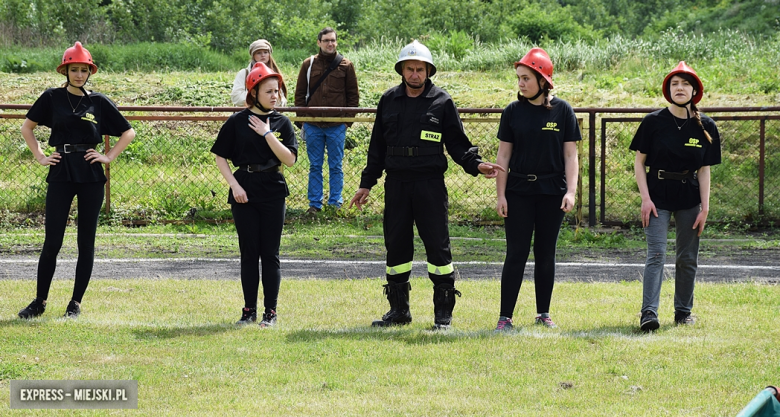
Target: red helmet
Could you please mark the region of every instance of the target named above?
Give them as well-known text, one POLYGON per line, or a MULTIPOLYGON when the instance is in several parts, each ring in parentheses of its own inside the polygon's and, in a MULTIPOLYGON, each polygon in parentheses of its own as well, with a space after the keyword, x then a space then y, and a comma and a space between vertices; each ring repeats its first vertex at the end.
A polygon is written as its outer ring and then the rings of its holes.
POLYGON ((98 70, 97 66, 93 63, 91 55, 89 51, 83 47, 81 43, 77 41, 73 47, 66 49, 63 55, 62 62, 57 68, 57 72, 66 75, 66 65, 75 63, 88 65, 91 69, 91 74, 95 74, 98 70))
POLYGON ((696 72, 683 61, 680 61, 676 68, 671 71, 665 78, 662 85, 663 93, 666 100, 670 103, 674 103, 670 94, 669 84, 672 77, 678 74, 688 74, 694 78, 696 85, 693 86, 696 93, 692 99, 693 104, 697 104, 701 100, 704 89, 703 85, 696 72))
POLYGON ((544 77, 543 78, 547 81, 550 89, 554 89, 552 80, 553 72, 553 65, 549 56, 542 48, 532 48, 524 57, 514 64, 515 69, 521 65, 527 66, 544 77))
POLYGON ((268 78, 274 77, 278 78, 280 84, 284 81, 281 75, 275 72, 263 63, 259 62, 253 66, 253 68, 246 79, 246 88, 247 92, 246 101, 249 106, 254 105, 254 99, 251 95, 250 91, 257 85, 264 80, 268 78))

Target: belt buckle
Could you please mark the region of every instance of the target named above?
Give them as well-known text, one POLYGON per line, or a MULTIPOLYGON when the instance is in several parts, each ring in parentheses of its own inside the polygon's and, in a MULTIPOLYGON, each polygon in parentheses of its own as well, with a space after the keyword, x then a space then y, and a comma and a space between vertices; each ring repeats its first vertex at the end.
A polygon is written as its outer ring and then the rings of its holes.
POLYGON ((416 147, 408 147, 407 150, 407 156, 418 156, 416 147))
POLYGON ((70 154, 68 153, 75 152, 68 149, 74 145, 68 144, 64 144, 63 147, 63 152, 66 154, 70 154))
POLYGON ((532 182, 536 181, 538 179, 537 175, 533 174, 527 174, 527 181, 532 182))
POLYGON ((657 178, 660 180, 666 179, 662 176, 662 173, 665 173, 665 170, 658 170, 657 173, 657 178))
POLYGON ((255 172, 253 171, 251 165, 247 165, 247 167, 246 171, 250 173, 251 173, 255 172))

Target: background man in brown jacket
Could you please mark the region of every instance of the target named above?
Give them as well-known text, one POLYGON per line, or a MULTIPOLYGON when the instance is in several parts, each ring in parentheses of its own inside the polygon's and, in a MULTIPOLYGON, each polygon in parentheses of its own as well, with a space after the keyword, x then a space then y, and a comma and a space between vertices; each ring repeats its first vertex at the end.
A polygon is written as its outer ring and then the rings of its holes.
MULTIPOLYGON (((358 107, 359 97, 357 78, 353 64, 336 51, 337 43, 337 35, 334 29, 327 27, 319 31, 318 38, 319 53, 305 60, 302 65, 298 77, 295 92, 295 107, 358 107)), ((329 194, 326 203, 337 208, 342 204, 343 175, 342 164, 347 124, 340 122, 305 122, 302 127, 303 134, 310 165, 308 188, 309 209, 306 213, 315 214, 321 210, 324 198, 322 167, 326 148, 328 156, 329 178, 329 194)), ((353 115, 346 112, 338 115, 329 114, 328 116, 348 117, 353 115)), ((319 114, 300 112, 298 116, 319 116, 319 114)))

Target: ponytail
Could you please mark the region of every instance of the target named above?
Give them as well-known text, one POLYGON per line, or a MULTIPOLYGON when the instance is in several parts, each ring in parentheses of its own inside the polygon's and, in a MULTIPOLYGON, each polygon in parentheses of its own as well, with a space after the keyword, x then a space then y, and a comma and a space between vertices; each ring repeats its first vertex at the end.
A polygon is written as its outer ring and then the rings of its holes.
POLYGON ((543 105, 547 110, 551 110, 552 108, 552 106, 550 102, 549 92, 549 88, 545 85, 544 91, 545 101, 544 99, 543 105))
POLYGON ((705 129, 701 120, 701 115, 696 106, 692 101, 690 104, 691 109, 693 113, 693 116, 696 120, 698 124, 702 129, 705 135, 705 136, 709 143, 712 143, 712 138, 708 131, 705 129))

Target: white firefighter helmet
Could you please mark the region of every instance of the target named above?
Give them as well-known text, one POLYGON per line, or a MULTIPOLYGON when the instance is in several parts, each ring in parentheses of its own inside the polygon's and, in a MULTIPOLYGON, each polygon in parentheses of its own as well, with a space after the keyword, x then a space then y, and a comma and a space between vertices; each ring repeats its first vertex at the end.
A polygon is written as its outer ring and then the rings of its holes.
POLYGON ((432 55, 429 49, 424 45, 415 40, 413 42, 407 45, 400 51, 398 60, 395 65, 395 69, 398 74, 402 75, 402 61, 416 60, 424 62, 430 65, 430 70, 428 77, 433 76, 436 72, 436 67, 433 62, 432 55))

